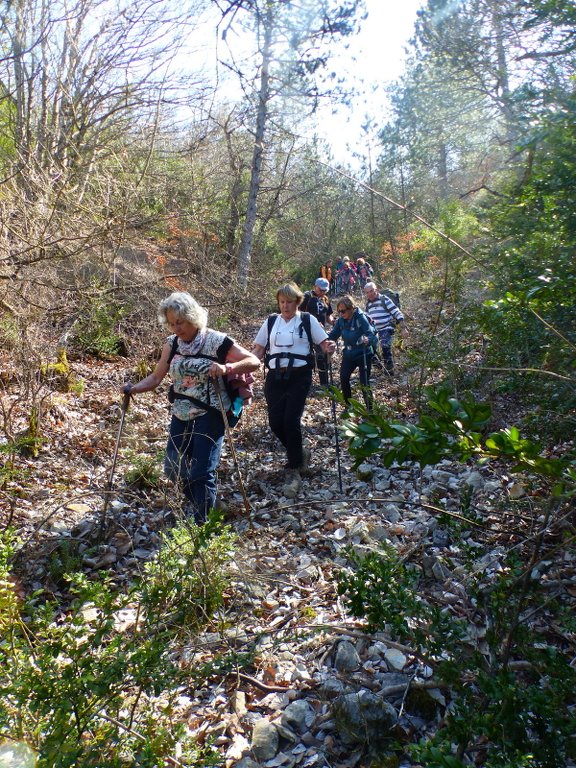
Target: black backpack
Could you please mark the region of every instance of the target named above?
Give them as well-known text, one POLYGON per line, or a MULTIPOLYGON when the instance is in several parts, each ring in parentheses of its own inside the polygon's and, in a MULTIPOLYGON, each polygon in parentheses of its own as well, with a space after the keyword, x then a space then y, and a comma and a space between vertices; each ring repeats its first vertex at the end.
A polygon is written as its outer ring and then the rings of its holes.
MULTIPOLYGON (((248 393, 248 397, 244 397, 239 393, 238 386, 240 377, 229 378, 228 376, 223 376, 224 385, 231 404, 229 408, 226 412, 226 419, 230 427, 234 427, 240 420, 243 410, 245 400, 250 400, 253 395, 251 388, 252 378, 250 375, 244 375, 242 383, 244 391, 248 393)), ((191 396, 175 392, 172 384, 168 393, 168 398, 171 403, 176 399, 186 399, 205 410, 217 413, 220 413, 220 409, 191 396)), ((168 360, 168 366, 177 353, 178 343, 178 337, 174 336, 168 360)), ((223 364, 223 361, 215 357, 203 354, 200 352, 190 357, 212 360, 223 364)))
MULTIPOLYGON (((310 313, 306 312, 300 312, 301 323, 300 328, 300 337, 303 329, 306 333, 310 349, 307 355, 300 355, 293 353, 277 353, 273 355, 269 355, 270 343, 270 335, 275 322, 278 317, 277 313, 271 314, 267 320, 267 340, 264 353, 264 361, 265 367, 270 368, 269 364, 272 359, 281 357, 285 357, 289 360, 285 376, 289 376, 290 372, 293 367, 294 360, 305 360, 307 366, 314 367, 315 361, 314 348, 311 331, 310 313)), ((276 368, 277 373, 280 377, 280 370, 276 368)))
MULTIPOLYGON (((396 307, 400 309, 400 297, 399 292, 394 291, 390 289, 381 289, 380 292, 381 294, 386 296, 392 300, 396 307)), ((384 307, 386 309, 385 304, 384 307)))

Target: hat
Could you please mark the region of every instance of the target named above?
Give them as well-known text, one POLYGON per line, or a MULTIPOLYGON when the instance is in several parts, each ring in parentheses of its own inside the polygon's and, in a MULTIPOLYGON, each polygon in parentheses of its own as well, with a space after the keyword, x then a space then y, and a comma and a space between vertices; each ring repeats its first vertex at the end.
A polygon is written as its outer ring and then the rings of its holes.
POLYGON ((328 291, 330 285, 328 280, 324 278, 321 277, 315 280, 315 286, 319 287, 320 289, 324 291, 328 291))
POLYGON ((348 256, 344 256, 343 259, 343 261, 348 261, 349 263, 350 259, 348 256))

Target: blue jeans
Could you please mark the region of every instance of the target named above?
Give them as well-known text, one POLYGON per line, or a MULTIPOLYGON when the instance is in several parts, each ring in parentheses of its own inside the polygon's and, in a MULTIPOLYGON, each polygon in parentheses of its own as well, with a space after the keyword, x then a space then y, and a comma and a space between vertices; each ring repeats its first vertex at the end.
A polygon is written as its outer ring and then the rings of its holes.
POLYGON ((201 524, 205 522, 209 511, 215 505, 217 486, 217 470, 219 463, 225 429, 222 414, 209 412, 190 421, 183 421, 173 416, 171 422, 164 464, 164 471, 170 480, 181 483, 185 498, 190 502, 196 523, 201 524))
POLYGON ((385 368, 388 373, 392 373, 394 368, 394 364, 392 352, 392 345, 394 333, 394 329, 385 329, 378 331, 378 334, 382 351, 384 364, 385 368))

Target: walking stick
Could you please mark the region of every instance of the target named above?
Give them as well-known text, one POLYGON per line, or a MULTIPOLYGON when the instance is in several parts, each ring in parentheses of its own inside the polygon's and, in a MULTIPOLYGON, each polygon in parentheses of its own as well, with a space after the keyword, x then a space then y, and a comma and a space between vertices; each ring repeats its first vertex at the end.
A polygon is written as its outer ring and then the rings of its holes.
MULTIPOLYGON (((335 442, 337 465, 339 485, 339 490, 341 494, 343 493, 342 476, 340 453, 338 430, 337 426, 336 405, 334 395, 331 398, 332 411, 335 434, 335 442)), ((327 355, 327 361, 330 386, 333 387, 333 377, 332 364, 330 355, 327 355)))
POLYGON ((234 442, 224 407, 220 389, 216 387, 221 412, 228 440, 235 469, 238 476, 240 489, 244 504, 245 510, 249 515, 252 509, 248 500, 242 476, 236 454, 234 442))
POLYGON ((363 343, 363 354, 364 372, 366 384, 366 388, 369 388, 370 385, 368 373, 367 358, 367 347, 368 345, 363 343))
POLYGON ((363 358, 365 381, 365 385, 363 385, 362 389, 364 401, 367 409, 371 410, 370 404, 372 399, 371 395, 372 395, 368 373, 367 358, 367 346, 369 345, 362 343, 363 353, 363 358))
POLYGON ((104 534, 106 525, 106 517, 110 499, 117 460, 121 438, 124 426, 125 418, 129 406, 130 398, 130 393, 125 391, 123 398, 121 409, 121 416, 113 456, 112 464, 106 489, 105 494, 104 506, 101 515, 100 534, 101 538, 104 534))

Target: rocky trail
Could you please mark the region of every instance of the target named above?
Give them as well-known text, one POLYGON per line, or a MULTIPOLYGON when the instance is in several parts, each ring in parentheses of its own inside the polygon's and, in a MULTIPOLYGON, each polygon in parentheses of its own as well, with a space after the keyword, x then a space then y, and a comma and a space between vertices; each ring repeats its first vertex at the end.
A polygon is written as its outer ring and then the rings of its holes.
MULTIPOLYGON (((283 462, 270 435, 259 380, 256 399, 233 434, 237 459, 251 510, 246 511, 229 445, 225 449, 220 470, 220 494, 227 520, 237 534, 232 595, 219 621, 182 650, 181 664, 198 666, 222 651, 253 654, 252 668, 223 677, 215 675, 199 688, 183 687, 179 700, 180 715, 199 738, 215 743, 225 765, 237 768, 311 766, 346 768, 373 765, 368 751, 393 737, 398 743, 413 743, 440 727, 450 694, 436 683, 432 666, 412 645, 393 642, 387 632, 365 633, 338 593, 337 573, 350 566, 351 551, 361 556, 389 546, 420 574, 424 601, 429 595, 445 612, 467 620, 469 650, 483 653, 486 628, 468 589, 472 578, 499 572, 505 550, 523 544, 531 534, 527 489, 494 469, 448 463, 422 469, 412 464, 383 469, 376 456, 354 472, 345 444, 340 441, 343 491, 339 488, 334 428, 330 401, 317 393, 309 399, 304 420, 305 439, 313 454, 310 469, 296 498, 283 497, 283 462), (478 522, 453 536, 452 522, 473 517, 478 522), (518 515, 502 511, 502 501, 516 497, 521 508, 518 515)), ((74 373, 86 382, 83 394, 56 393, 47 398, 42 424, 45 441, 38 457, 27 459, 27 472, 35 477, 33 492, 25 482, 3 514, 28 541, 24 567, 29 588, 59 592, 46 570, 44 555, 64 536, 79 540, 83 568, 89 572, 109 571, 119 583, 130 581, 153 556, 175 509, 173 490, 162 480, 153 492, 127 486, 123 477, 142 455, 157 463, 166 439, 167 401, 160 391, 133 399, 128 410, 108 512, 113 521, 108 541, 82 555, 82 541, 99 522, 120 418, 122 363, 73 362, 74 373)), ((376 398, 406 415, 411 410, 408 378, 374 380, 376 398)), ((574 562, 563 562, 563 579, 574 577, 574 562)), ((560 578, 553 565, 544 576, 552 582, 560 578)))

